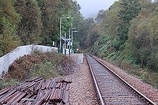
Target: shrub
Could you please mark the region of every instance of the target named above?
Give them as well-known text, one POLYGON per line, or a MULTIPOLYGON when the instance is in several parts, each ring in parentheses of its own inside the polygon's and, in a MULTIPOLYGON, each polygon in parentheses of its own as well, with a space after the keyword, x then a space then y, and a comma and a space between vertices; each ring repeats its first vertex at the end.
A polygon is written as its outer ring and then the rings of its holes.
POLYGON ((5 79, 7 80, 3 79, 0 79, 0 90, 6 87, 9 87, 18 83, 16 80, 12 79, 5 79))
POLYGON ((46 62, 42 63, 34 65, 34 66, 30 71, 30 76, 33 77, 38 77, 51 78, 59 76, 59 73, 57 71, 57 67, 56 66, 58 65, 55 65, 48 61, 44 61, 46 62))
POLYGON ((21 57, 13 62, 10 66, 8 72, 8 76, 5 77, 7 77, 15 79, 19 81, 21 81, 31 77, 32 76, 41 76, 46 78, 50 78, 55 77, 61 75, 65 75, 71 73, 71 67, 72 67, 74 62, 68 57, 62 54, 59 54, 55 52, 48 52, 44 53, 40 51, 37 50, 36 49, 34 53, 33 51, 31 55, 26 55, 22 57, 21 57))

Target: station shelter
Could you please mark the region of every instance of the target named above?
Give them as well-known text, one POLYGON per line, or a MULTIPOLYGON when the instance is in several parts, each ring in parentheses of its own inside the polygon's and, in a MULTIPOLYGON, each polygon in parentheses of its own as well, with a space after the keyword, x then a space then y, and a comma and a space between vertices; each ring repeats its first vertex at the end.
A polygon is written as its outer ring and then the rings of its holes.
POLYGON ((72 52, 72 40, 68 38, 65 37, 61 37, 61 41, 62 53, 66 55, 69 54, 73 53, 72 52))

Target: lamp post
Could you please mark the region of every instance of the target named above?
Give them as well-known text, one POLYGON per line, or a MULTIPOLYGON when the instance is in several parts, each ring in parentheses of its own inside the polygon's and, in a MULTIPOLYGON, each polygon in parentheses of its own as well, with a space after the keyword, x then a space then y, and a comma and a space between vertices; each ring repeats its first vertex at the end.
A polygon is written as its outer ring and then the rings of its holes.
POLYGON ((63 18, 60 18, 60 43, 59 52, 61 52, 61 19, 63 18))
POLYGON ((69 28, 69 56, 70 54, 70 31, 76 29, 74 28, 69 28))
POLYGON ((72 50, 73 48, 73 33, 77 33, 79 31, 72 31, 72 50))
POLYGON ((63 18, 67 18, 67 19, 72 17, 60 17, 60 43, 59 47, 60 45, 59 50, 60 48, 59 52, 61 52, 61 40, 62 28, 61 30, 62 26, 62 20, 63 18))

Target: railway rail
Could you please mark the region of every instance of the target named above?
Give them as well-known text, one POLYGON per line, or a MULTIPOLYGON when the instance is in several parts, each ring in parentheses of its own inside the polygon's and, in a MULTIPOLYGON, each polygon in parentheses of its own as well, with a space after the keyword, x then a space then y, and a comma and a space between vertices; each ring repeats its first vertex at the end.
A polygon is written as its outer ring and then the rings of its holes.
POLYGON ((0 105, 69 105, 69 92, 70 84, 72 81, 70 77, 56 78, 54 78, 46 80, 44 78, 40 77, 36 77, 25 81, 24 83, 10 87, 0 90, 0 105))
POLYGON ((100 61, 96 58, 89 55, 87 55, 87 59, 92 76, 100 102, 101 105, 156 105, 153 101, 148 98, 136 89, 133 87, 118 75, 107 67, 107 66, 100 61))

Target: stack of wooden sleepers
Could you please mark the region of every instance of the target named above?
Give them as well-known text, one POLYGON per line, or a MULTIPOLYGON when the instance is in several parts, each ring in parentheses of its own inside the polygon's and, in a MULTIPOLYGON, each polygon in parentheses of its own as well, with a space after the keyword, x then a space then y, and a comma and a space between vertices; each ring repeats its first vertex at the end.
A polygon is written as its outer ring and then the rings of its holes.
POLYGON ((52 79, 46 80, 40 77, 35 77, 37 78, 34 78, 27 80, 24 82, 18 85, 17 85, 3 89, 0 92, 0 105, 69 105, 69 90, 71 81, 71 77, 54 78, 52 79))

